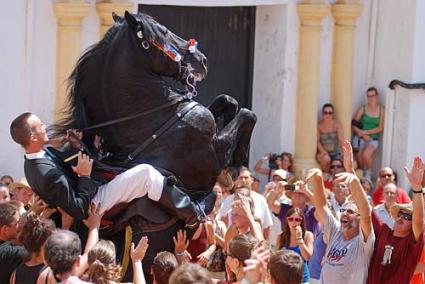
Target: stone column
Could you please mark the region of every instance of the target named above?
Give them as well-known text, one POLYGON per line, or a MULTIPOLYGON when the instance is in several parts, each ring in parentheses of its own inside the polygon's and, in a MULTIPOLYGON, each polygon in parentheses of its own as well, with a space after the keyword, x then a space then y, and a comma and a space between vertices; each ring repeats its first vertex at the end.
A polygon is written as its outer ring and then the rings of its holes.
POLYGON ((345 140, 346 139, 350 139, 351 135, 352 103, 353 60, 354 56, 354 37, 356 20, 362 11, 362 6, 355 4, 336 4, 332 6, 332 13, 335 19, 334 33, 333 38, 334 41, 333 46, 332 79, 332 89, 331 100, 335 107, 335 112, 337 120, 341 123, 345 140))
POLYGON ((112 11, 119 15, 123 16, 125 11, 133 12, 134 7, 133 3, 122 1, 118 2, 104 1, 105 2, 100 2, 96 4, 96 10, 98 15, 100 19, 100 27, 99 31, 100 35, 100 38, 104 38, 103 37, 107 31, 114 23, 112 16, 112 11))
POLYGON ((66 100, 66 95, 67 79, 71 73, 74 66, 81 52, 81 34, 82 28, 81 24, 83 19, 87 14, 90 8, 90 4, 80 1, 64 1, 54 3, 53 6, 54 12, 57 18, 56 53, 56 89, 55 112, 55 120, 60 119, 60 112, 62 109, 66 100))
POLYGON ((315 159, 317 147, 317 127, 318 117, 317 110, 319 90, 320 66, 320 33, 322 29, 322 21, 329 13, 330 9, 329 5, 321 4, 298 4, 297 10, 300 20, 298 62, 296 112, 295 160, 295 170, 297 177, 305 169, 316 167, 317 163, 315 159))

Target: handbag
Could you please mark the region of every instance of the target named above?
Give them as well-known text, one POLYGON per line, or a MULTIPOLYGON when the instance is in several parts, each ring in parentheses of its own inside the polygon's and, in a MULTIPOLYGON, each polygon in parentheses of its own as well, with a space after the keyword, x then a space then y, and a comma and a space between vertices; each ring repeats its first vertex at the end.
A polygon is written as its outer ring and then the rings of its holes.
POLYGON ((363 129, 363 123, 354 119, 352 119, 351 124, 351 125, 356 127, 360 129, 363 129))

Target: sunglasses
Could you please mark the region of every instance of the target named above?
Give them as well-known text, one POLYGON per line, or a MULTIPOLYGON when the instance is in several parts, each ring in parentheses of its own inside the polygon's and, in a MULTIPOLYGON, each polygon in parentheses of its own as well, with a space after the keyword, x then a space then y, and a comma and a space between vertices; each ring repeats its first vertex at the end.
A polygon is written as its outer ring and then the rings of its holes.
POLYGON ((402 218, 408 221, 412 221, 412 214, 401 212, 403 211, 399 211, 397 215, 398 218, 402 218))
POLYGON ((330 168, 332 169, 336 169, 343 168, 343 166, 341 165, 331 165, 330 168))
POLYGON ((303 219, 298 217, 287 217, 287 220, 291 222, 302 222, 303 219))
POLYGON ((368 98, 371 98, 377 96, 377 94, 372 94, 374 95, 367 95, 368 98))
POLYGON ((351 209, 349 209, 341 208, 340 211, 340 213, 344 213, 345 212, 350 215, 356 214, 360 214, 358 212, 351 209))
POLYGON ((379 176, 382 178, 391 178, 392 176, 392 174, 383 174, 379 176))
POLYGON ((334 113, 331 111, 324 111, 323 114, 327 114, 331 115, 334 113))

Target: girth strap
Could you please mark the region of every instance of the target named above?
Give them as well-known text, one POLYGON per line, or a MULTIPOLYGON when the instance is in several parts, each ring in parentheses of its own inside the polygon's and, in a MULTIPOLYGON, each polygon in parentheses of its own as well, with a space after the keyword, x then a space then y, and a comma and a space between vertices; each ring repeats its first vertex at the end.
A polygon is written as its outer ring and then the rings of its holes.
POLYGON ((146 140, 139 146, 130 154, 128 156, 124 163, 129 163, 129 162, 134 160, 144 149, 152 143, 163 134, 172 126, 176 123, 188 112, 196 106, 199 104, 193 100, 186 105, 178 112, 175 114, 167 121, 146 140))

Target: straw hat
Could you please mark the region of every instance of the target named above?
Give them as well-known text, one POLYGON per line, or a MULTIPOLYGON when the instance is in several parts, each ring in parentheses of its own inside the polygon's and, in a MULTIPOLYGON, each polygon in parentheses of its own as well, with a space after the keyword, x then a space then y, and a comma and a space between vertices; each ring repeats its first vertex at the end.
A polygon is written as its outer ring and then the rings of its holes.
POLYGON ((400 210, 406 211, 410 213, 413 213, 413 208, 412 203, 404 204, 398 204, 396 203, 391 207, 390 212, 393 219, 396 219, 400 210))
POLYGON ((31 189, 31 188, 28 183, 26 179, 24 177, 17 182, 10 183, 8 187, 11 192, 14 193, 17 188, 26 188, 31 189))

